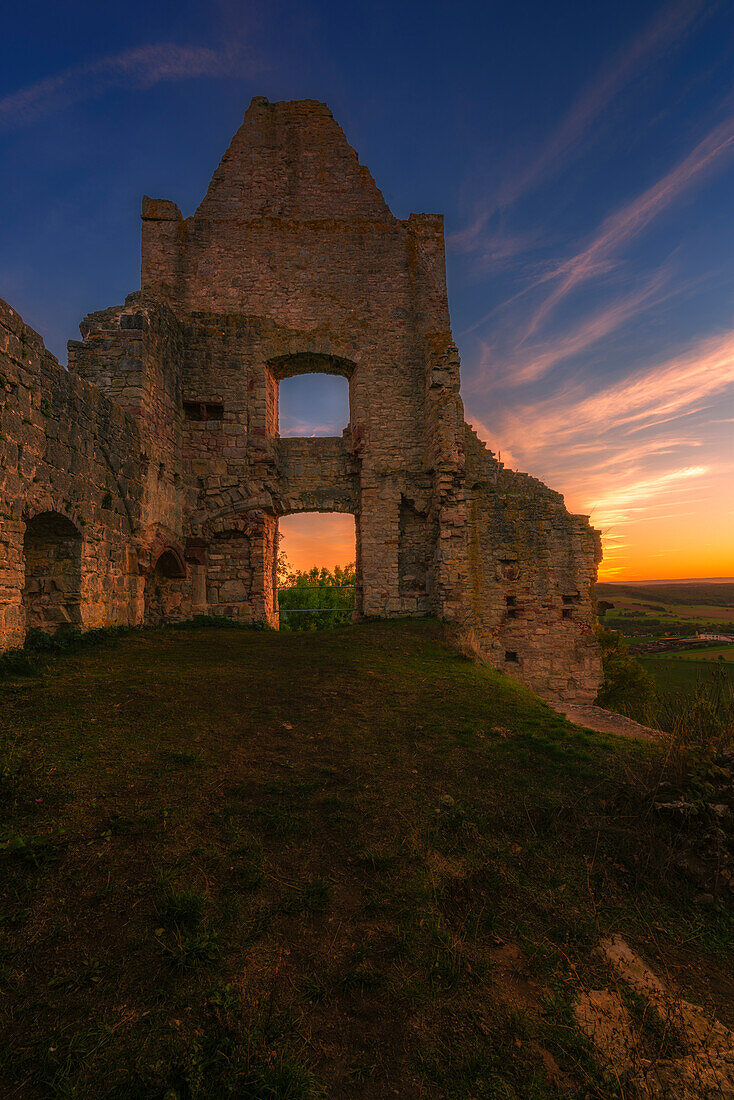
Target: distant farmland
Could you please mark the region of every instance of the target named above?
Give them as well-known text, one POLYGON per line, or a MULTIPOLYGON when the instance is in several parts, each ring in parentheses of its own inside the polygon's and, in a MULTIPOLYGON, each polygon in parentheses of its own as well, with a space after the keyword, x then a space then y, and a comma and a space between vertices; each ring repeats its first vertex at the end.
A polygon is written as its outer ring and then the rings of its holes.
POLYGON ((606 612, 602 621, 606 627, 619 630, 626 635, 652 636, 670 633, 690 634, 708 629, 734 633, 734 581, 709 582, 695 581, 674 583, 668 582, 635 584, 602 582, 596 585, 597 600, 613 605, 606 612))
POLYGON ((680 606, 703 606, 734 609, 734 580, 717 582, 702 581, 682 582, 629 583, 599 582, 596 587, 598 598, 617 603, 628 599, 638 603, 642 602, 680 606))

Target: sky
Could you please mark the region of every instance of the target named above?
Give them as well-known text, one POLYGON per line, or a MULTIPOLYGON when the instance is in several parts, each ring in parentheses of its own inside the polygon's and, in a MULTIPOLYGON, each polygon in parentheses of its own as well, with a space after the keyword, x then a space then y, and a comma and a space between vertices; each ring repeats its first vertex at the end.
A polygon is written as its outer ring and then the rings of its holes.
MULTIPOLYGON (((603 536, 605 559, 599 576, 620 579, 734 576, 734 5, 731 0, 635 0, 418 3, 218 0, 113 4, 29 1, 4 12, 0 67, 0 291, 65 364, 67 344, 85 313, 117 303, 139 285, 139 213, 142 193, 175 200, 186 216, 194 211, 252 96, 326 100, 398 218, 423 211, 445 214, 448 283, 453 332, 460 351, 466 418, 509 467, 530 472, 565 494, 569 509, 589 515, 603 536)), ((343 396, 327 381, 281 398, 282 431, 339 435, 347 420, 343 396)), ((285 550, 301 566, 317 553, 326 565, 354 558, 352 517, 321 517, 320 540, 311 518, 288 519, 285 550)))

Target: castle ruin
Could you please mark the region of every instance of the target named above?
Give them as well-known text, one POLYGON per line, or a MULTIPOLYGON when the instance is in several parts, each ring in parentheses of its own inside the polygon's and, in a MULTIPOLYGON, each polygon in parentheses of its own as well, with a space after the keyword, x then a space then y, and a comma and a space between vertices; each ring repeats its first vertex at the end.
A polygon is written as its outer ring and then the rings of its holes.
POLYGON ((357 617, 436 616, 472 629, 488 660, 555 702, 589 702, 601 678, 594 630, 593 590, 601 543, 585 517, 568 514, 561 496, 531 477, 505 469, 464 421, 458 355, 450 330, 441 216, 420 214, 397 220, 326 106, 314 101, 278 102, 254 98, 195 215, 184 219, 173 201, 143 199, 141 288, 116 307, 91 314, 81 324, 82 341, 70 342, 67 371, 12 309, 0 301, 0 649, 22 644, 28 629, 154 623, 206 613, 278 626, 276 567, 279 517, 298 512, 345 512, 356 518, 357 617), (282 379, 317 371, 348 379, 351 422, 339 438, 280 437, 277 394, 282 379))

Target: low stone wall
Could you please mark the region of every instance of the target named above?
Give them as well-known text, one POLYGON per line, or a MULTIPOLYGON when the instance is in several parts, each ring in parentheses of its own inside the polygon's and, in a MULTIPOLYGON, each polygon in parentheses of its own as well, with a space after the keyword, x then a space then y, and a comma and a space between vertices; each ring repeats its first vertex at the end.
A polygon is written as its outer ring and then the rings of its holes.
POLYGON ((600 537, 584 517, 568 513, 562 496, 528 475, 506 470, 477 438, 472 429, 466 429, 468 501, 469 614, 477 632, 480 645, 495 666, 532 687, 551 702, 592 702, 601 681, 601 662, 595 634, 594 588, 597 564, 601 559, 600 537))
POLYGON ((143 621, 143 595, 133 534, 140 521, 142 478, 139 430, 133 419, 92 385, 69 374, 45 348, 39 335, 6 303, 0 300, 0 648, 21 644, 30 625, 52 628, 65 625, 88 627, 143 621))

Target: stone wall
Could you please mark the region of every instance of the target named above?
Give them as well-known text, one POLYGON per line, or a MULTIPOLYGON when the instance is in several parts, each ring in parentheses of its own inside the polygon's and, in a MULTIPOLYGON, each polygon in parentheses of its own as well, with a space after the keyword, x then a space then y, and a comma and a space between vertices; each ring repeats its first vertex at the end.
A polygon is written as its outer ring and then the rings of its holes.
POLYGON ((44 347, 41 339, 6 302, 0 301, 0 648, 21 644, 29 627, 98 626, 142 621, 143 613, 142 584, 134 547, 134 530, 140 526, 143 475, 138 427, 133 419, 91 385, 69 374, 44 347))
POLYGON ((481 645, 494 665, 526 683, 553 701, 594 700, 600 679, 601 665, 595 630, 594 586, 601 550, 599 535, 589 526, 587 517, 568 514, 561 496, 527 475, 506 470, 467 426, 468 538, 470 611, 481 645))
POLYGON ((600 677, 591 601, 600 546, 584 517, 569 516, 560 496, 533 479, 504 469, 464 423, 458 352, 452 340, 446 288, 443 225, 439 215, 416 214, 397 220, 324 103, 271 103, 255 98, 194 216, 184 219, 173 201, 143 199, 141 289, 119 306, 89 315, 69 348, 69 374, 45 353, 34 333, 23 337, 36 358, 23 361, 19 319, 4 313, 13 380, 2 410, 9 458, 1 476, 0 645, 21 639, 29 622, 165 621, 204 611, 277 626, 276 561, 279 517, 296 511, 347 512, 355 516, 358 614, 379 617, 436 615, 474 630, 490 660, 553 699, 590 700, 600 677), (280 438, 278 419, 279 385, 284 378, 317 372, 343 375, 349 384, 350 422, 340 438, 280 438), (56 516, 30 528, 45 493, 56 516))

